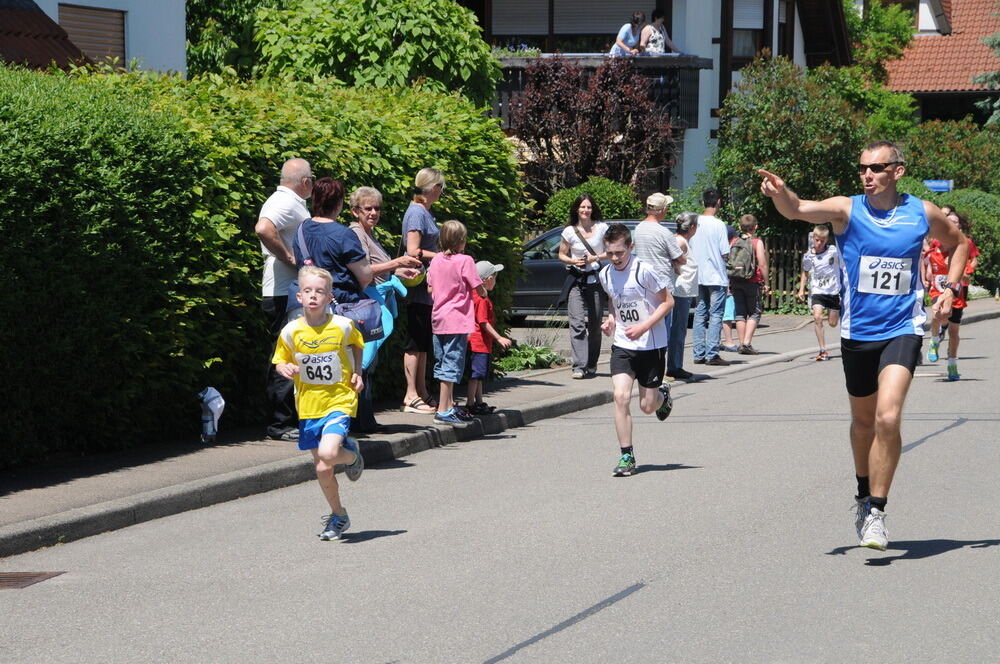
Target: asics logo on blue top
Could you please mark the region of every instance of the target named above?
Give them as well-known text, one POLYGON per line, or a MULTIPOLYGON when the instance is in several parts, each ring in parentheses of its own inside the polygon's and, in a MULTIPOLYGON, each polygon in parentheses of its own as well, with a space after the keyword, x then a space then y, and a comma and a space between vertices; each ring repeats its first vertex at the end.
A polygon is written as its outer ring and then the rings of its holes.
POLYGON ((901 270, 906 269, 907 265, 905 260, 900 260, 882 259, 880 258, 869 264, 868 269, 871 270, 878 268, 882 269, 901 270))

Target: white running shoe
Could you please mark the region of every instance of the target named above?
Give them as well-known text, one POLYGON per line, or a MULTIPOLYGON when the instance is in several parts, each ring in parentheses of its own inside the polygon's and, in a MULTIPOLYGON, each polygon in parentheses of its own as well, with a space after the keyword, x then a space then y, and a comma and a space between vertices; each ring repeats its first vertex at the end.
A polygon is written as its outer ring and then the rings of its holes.
POLYGON ((877 508, 872 507, 862 526, 862 531, 860 541, 860 546, 874 549, 882 551, 886 551, 888 544, 888 534, 885 525, 885 513, 877 508))

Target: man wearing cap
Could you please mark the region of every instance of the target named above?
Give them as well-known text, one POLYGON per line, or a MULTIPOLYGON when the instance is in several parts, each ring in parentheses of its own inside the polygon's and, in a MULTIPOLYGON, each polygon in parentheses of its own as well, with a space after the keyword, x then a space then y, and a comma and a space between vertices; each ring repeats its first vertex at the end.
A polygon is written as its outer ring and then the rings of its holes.
MULTIPOLYGON (((262 309, 267 319, 273 347, 285 322, 289 286, 296 277, 296 263, 292 249, 296 232, 300 224, 310 216, 305 201, 312 194, 314 178, 308 161, 294 157, 283 164, 277 189, 263 204, 254 229, 260 239, 264 262, 262 285, 262 309)), ((298 422, 294 401, 294 384, 277 373, 268 356, 268 370, 266 386, 268 413, 267 435, 275 439, 294 440, 298 439, 298 422)))
MULTIPOLYGON (((646 216, 636 227, 633 234, 634 250, 636 257, 654 272, 673 294, 676 276, 680 273, 681 267, 686 263, 686 259, 672 232, 662 225, 664 219, 673 200, 671 196, 658 192, 650 195, 646 200, 646 216)), ((672 310, 664 319, 664 324, 669 331, 671 326, 672 310)))
POLYGON ((487 294, 496 286, 496 274, 504 269, 503 264, 493 264, 484 260, 476 263, 477 272, 487 293, 486 297, 480 296, 478 289, 473 289, 473 300, 476 328, 469 336, 470 366, 470 377, 468 384, 466 410, 473 415, 487 414, 495 409, 483 402, 483 387, 488 375, 493 341, 508 349, 512 344, 511 340, 499 334, 495 327, 494 307, 487 294))

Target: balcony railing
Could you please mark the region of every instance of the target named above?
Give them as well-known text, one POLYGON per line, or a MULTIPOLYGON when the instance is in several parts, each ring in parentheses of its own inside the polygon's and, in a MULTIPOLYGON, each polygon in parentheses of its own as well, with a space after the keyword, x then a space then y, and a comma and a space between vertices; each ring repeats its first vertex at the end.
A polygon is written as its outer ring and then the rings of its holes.
MULTIPOLYGON (((698 123, 699 69, 712 69, 713 63, 711 59, 690 55, 637 56, 630 59, 642 73, 651 79, 651 95, 657 107, 670 116, 677 128, 695 128, 698 123)), ((526 82, 525 69, 537 61, 537 57, 500 57, 504 77, 498 86, 493 108, 493 115, 500 118, 504 129, 510 129, 509 111, 511 99, 524 89, 526 82)), ((610 56, 603 54, 558 54, 585 70, 585 74, 591 73, 607 61, 610 56)), ((543 54, 538 57, 552 57, 556 54, 543 54)))

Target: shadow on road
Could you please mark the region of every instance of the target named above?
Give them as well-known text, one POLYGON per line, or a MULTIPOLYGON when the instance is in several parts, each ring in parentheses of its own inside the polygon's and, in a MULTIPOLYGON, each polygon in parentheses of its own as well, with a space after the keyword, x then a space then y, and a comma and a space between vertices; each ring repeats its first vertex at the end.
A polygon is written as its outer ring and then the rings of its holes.
MULTIPOLYGON (((943 539, 933 539, 931 540, 899 541, 889 543, 889 551, 906 551, 902 554, 868 559, 865 565, 874 566, 887 566, 897 561, 910 560, 918 560, 964 548, 981 549, 1000 545, 1000 539, 966 541, 943 539)), ((835 548, 826 555, 843 555, 848 551, 860 547, 855 545, 835 548)))
POLYGON ((370 530, 353 533, 344 533, 341 538, 342 542, 350 544, 364 542, 383 537, 393 536, 407 533, 407 530, 370 530))
POLYGON ((700 466, 689 466, 682 464, 642 464, 637 466, 636 473, 663 471, 668 471, 688 469, 700 469, 700 466))

